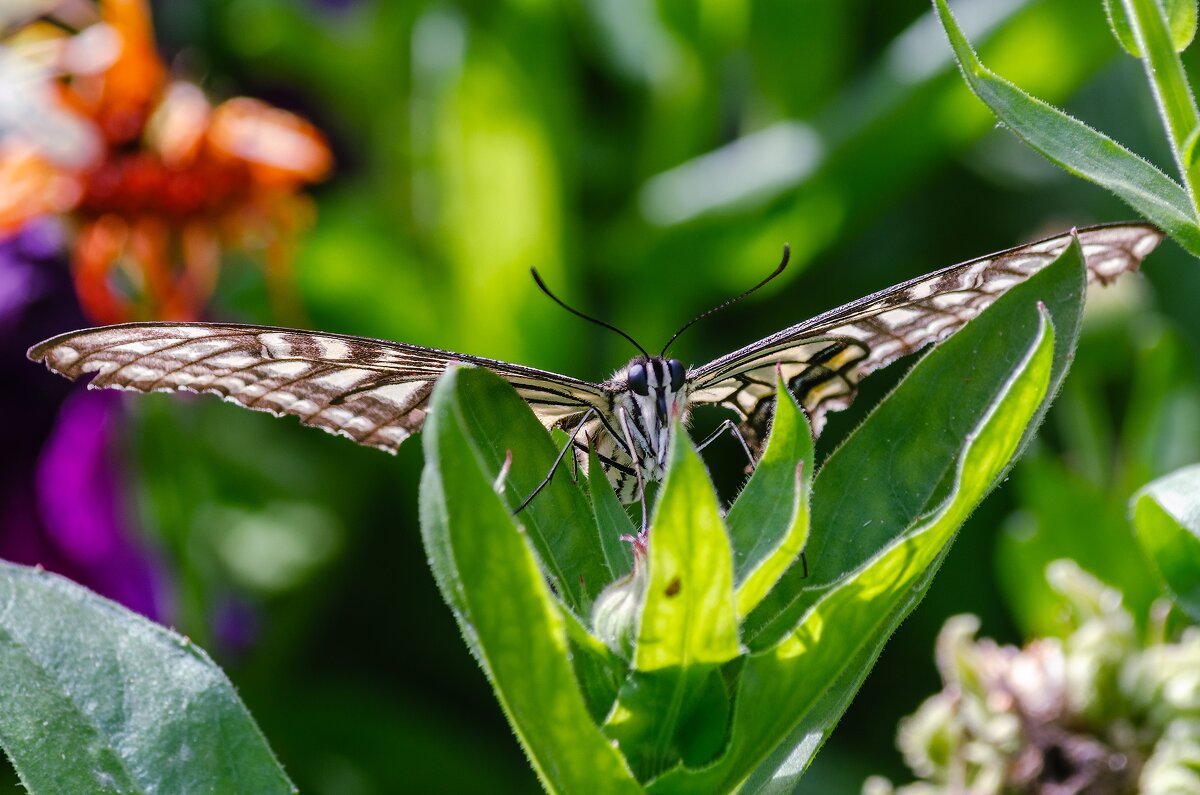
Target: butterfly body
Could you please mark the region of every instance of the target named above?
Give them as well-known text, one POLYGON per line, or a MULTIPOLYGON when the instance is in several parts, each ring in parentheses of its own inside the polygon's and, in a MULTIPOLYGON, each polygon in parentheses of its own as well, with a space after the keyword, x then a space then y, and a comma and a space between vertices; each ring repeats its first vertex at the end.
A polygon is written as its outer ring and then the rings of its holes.
MULTIPOLYGON (((589 447, 593 445, 613 487, 624 503, 637 499, 637 471, 645 481, 660 481, 665 473, 674 417, 686 424, 689 414, 687 370, 681 361, 660 356, 637 357, 607 381, 599 385, 607 398, 606 405, 585 422, 581 431, 584 441, 576 443, 583 460, 589 447)), ((573 430, 573 424, 564 429, 573 430)))
POLYGON ((213 393, 248 409, 298 416, 301 422, 391 452, 421 427, 435 380, 455 363, 489 368, 513 385, 546 427, 573 433, 580 456, 594 448, 616 491, 626 503, 638 498, 637 480, 654 481, 663 478, 674 416, 685 423, 694 405, 715 404, 734 412, 743 437, 755 451, 767 434, 778 373, 807 412, 815 434, 820 432, 826 412, 847 408, 864 376, 953 333, 1005 292, 1057 258, 1077 235, 1085 256, 1089 280, 1106 283, 1135 268, 1160 243, 1163 233, 1148 223, 1095 226, 958 264, 886 289, 790 327, 701 366, 688 369, 677 359, 642 354, 605 382, 597 383, 506 362, 402 343, 336 334, 241 324, 156 322, 123 324, 65 333, 30 348, 29 357, 72 379, 94 372, 90 386, 140 391, 185 391, 213 393))

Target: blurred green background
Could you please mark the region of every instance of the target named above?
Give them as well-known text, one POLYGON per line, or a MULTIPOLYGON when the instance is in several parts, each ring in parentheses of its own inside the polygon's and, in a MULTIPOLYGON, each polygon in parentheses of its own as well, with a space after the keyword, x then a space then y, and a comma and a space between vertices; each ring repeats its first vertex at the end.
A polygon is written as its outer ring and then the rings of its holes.
MULTIPOLYGON (((697 364, 861 295, 936 268, 1079 225, 1133 217, 1117 200, 1048 166, 1001 128, 961 83, 942 33, 922 0, 792 0, 413 2, 334 0, 194 0, 153 6, 160 48, 175 70, 220 97, 246 93, 306 115, 330 136, 338 162, 335 177, 312 191, 319 214, 298 248, 295 270, 305 316, 271 315, 258 268, 225 266, 210 318, 293 324, 475 353, 600 380, 634 354, 626 342, 563 313, 535 289, 527 269, 534 265, 566 300, 621 327, 653 349, 690 317, 752 284, 775 267, 783 243, 792 245, 792 268, 746 303, 690 330, 672 351, 697 364)), ((296 784, 307 793, 538 792, 538 785, 436 591, 421 552, 416 508, 421 444, 411 441, 393 458, 308 429, 205 399, 152 396, 125 401, 130 498, 144 542, 162 554, 173 586, 173 624, 206 646, 227 670, 296 784)), ((1200 405, 1196 386, 1200 268, 1169 241, 1137 279, 1127 279, 1097 302, 1071 377, 1034 453, 968 523, 927 599, 892 642, 798 792, 853 792, 870 773, 907 778, 893 743, 896 721, 940 686, 932 661, 933 637, 946 616, 970 610, 983 618, 982 633, 1008 642, 1046 628, 1041 559, 1090 547, 1098 573, 1118 580, 1130 572, 1122 500, 1150 477, 1200 458, 1200 405)), ((1105 25, 1100 0, 977 0, 952 4, 987 65, 1036 95, 1059 104, 1169 170, 1158 119, 1138 62, 1122 54, 1105 25)), ((820 446, 830 450, 909 365, 872 377, 853 410, 832 417, 820 446)), ((741 455, 732 443, 710 447, 707 459, 726 495, 736 488, 741 455)), ((1129 599, 1148 602, 1141 578, 1129 575, 1129 599)), ((701 413, 698 430, 720 419, 701 413)))

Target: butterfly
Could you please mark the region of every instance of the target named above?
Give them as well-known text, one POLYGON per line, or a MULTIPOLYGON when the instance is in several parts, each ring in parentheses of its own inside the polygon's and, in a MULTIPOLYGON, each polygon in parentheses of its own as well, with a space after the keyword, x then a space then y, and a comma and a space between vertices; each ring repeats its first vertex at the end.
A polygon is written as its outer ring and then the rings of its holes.
MULTIPOLYGON (((299 417, 301 422, 391 452, 423 425, 430 395, 439 376, 454 363, 488 368, 512 384, 547 429, 561 428, 571 434, 571 444, 585 453, 593 448, 622 502, 635 502, 645 482, 663 478, 675 415, 686 422, 693 407, 711 403, 731 410, 737 419, 722 424, 734 431, 752 457, 763 441, 772 413, 777 372, 807 413, 814 433, 820 433, 826 413, 847 408, 864 376, 955 332, 1004 293, 1057 258, 1077 235, 1083 249, 1090 281, 1108 283, 1137 266, 1162 241, 1163 233, 1149 224, 1132 223, 1085 228, 961 263, 877 292, 780 331, 701 366, 691 368, 665 354, 678 332, 658 355, 642 353, 600 384, 507 362, 390 341, 328 333, 233 323, 137 322, 68 332, 31 347, 28 357, 71 379, 95 372, 89 387, 151 392, 186 391, 215 394, 249 409, 299 417)), ((780 273, 787 263, 785 259, 771 276, 733 300, 741 299, 780 273)), ((540 287, 571 312, 595 321, 555 299, 534 272, 540 287)))

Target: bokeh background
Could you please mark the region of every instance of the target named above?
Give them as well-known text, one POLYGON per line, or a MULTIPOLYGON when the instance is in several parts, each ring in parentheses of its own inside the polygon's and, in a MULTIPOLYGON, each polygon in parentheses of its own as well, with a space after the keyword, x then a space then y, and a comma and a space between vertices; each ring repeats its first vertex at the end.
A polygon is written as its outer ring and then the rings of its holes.
MULTIPOLYGON (((672 350, 696 364, 832 307, 914 275, 1078 225, 1133 217, 1116 199, 1047 165, 1004 131, 962 85, 942 33, 922 0, 792 0, 412 2, 357 0, 166 0, 151 5, 155 48, 167 74, 200 86, 213 103, 245 95, 304 117, 323 133, 335 165, 320 183, 288 185, 284 242, 221 243, 212 289, 187 311, 205 319, 296 325, 459 350, 600 380, 634 353, 623 339, 570 317, 535 290, 527 268, 535 265, 564 298, 656 347, 690 317, 761 279, 790 242, 793 267, 751 300, 691 329, 672 350)), ((79 301, 81 232, 97 216, 77 207, 13 225, 0 245, 0 343, 4 409, 0 557, 54 568, 197 639, 225 667, 295 782, 307 793, 538 792, 538 785, 436 591, 420 547, 417 514, 420 441, 392 456, 205 397, 88 395, 23 359, 29 344, 96 320, 79 301)), ((855 792, 869 773, 907 778, 893 743, 896 721, 939 687, 931 641, 949 614, 979 613, 985 634, 1010 642, 1051 627, 1052 604, 1039 580, 1043 562, 1065 551, 1145 605, 1124 517, 1124 498, 1153 476, 1200 459, 1200 392, 1197 388, 1200 267, 1169 241, 1138 276, 1096 296, 1073 373, 1033 452, 966 526, 927 598, 895 637, 798 792, 855 792)), ((1034 94, 1060 105, 1171 170, 1140 64, 1122 53, 1106 27, 1100 0, 965 0, 952 5, 988 65, 1034 94)), ((871 377, 854 409, 831 419, 820 445, 827 452, 908 367, 871 377)), ((733 444, 713 446, 706 458, 726 495, 735 491, 741 463, 733 444)), ((10 37, 48 4, 16 1, 0 18, 10 37)), ((172 308, 133 301, 127 315, 149 319, 172 308)), ((4 770, 0 790, 16 791, 14 775, 4 770)))

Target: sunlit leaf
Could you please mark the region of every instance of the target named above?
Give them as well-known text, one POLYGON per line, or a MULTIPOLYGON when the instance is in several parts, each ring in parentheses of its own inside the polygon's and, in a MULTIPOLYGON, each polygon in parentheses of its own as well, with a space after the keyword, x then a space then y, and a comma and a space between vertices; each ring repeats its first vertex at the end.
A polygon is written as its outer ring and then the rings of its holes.
POLYGON ((966 441, 946 500, 935 511, 870 559, 864 566, 832 587, 777 644, 750 656, 740 673, 730 743, 720 760, 702 770, 676 768, 648 787, 653 794, 720 792, 742 783, 782 738, 799 736, 798 746, 789 756, 786 771, 775 770, 771 778, 779 787, 798 778, 834 723, 811 721, 810 711, 832 695, 829 688, 848 683, 849 688, 836 693, 843 709, 850 699, 861 675, 898 622, 920 600, 957 529, 994 484, 1019 449, 1027 427, 1036 416, 1051 383, 1054 354, 1054 332, 1047 313, 1041 309, 1033 342, 966 441))
MULTIPOLYGON (((606 566, 599 535, 593 528, 581 528, 574 523, 575 517, 589 516, 591 512, 582 492, 572 482, 568 463, 559 468, 552 480, 520 514, 520 521, 560 595, 581 616, 586 616, 588 604, 613 577, 606 566)), ((510 451, 513 457, 505 483, 505 492, 511 505, 516 506, 534 491, 550 471, 558 451, 525 403, 494 376, 473 370, 460 376, 461 380, 485 395, 481 399, 470 401, 462 407, 462 419, 470 431, 487 470, 495 477, 501 470, 510 451)))
MULTIPOLYGON (((1123 0, 1125 18, 1142 53, 1147 79, 1153 92, 1181 171, 1188 171, 1189 164, 1182 154, 1188 141, 1200 125, 1200 116, 1176 47, 1172 40, 1175 31, 1170 30, 1159 0, 1123 0)), ((1189 39, 1194 34, 1196 7, 1194 0, 1184 14, 1190 14, 1190 20, 1184 20, 1184 33, 1189 39)))
POLYGON ((604 728, 613 737, 637 774, 644 779, 681 760, 688 764, 703 764, 720 749, 725 734, 728 701, 719 667, 740 655, 734 599, 732 552, 711 481, 686 432, 676 424, 666 477, 651 527, 648 551, 649 580, 637 630, 632 674, 604 728))
POLYGON ((1070 246, 1057 261, 1009 291, 979 317, 939 345, 913 367, 902 383, 826 461, 814 480, 812 496, 812 533, 806 548, 810 576, 804 579, 801 567, 793 565, 773 591, 746 620, 742 641, 756 650, 780 638, 822 594, 823 590, 856 569, 898 537, 941 498, 965 441, 1025 353, 1028 338, 1017 334, 1017 329, 1031 329, 1036 318, 1032 306, 1043 301, 1055 322, 1056 340, 1052 393, 1064 376, 1079 331, 1084 291, 1083 259, 1077 244, 1070 246))
POLYGON ((727 517, 734 548, 736 571, 738 576, 737 605, 739 617, 743 617, 758 605, 787 569, 800 555, 809 534, 809 498, 814 460, 812 433, 803 412, 783 383, 778 378, 775 411, 767 447, 751 478, 731 508, 727 517))

